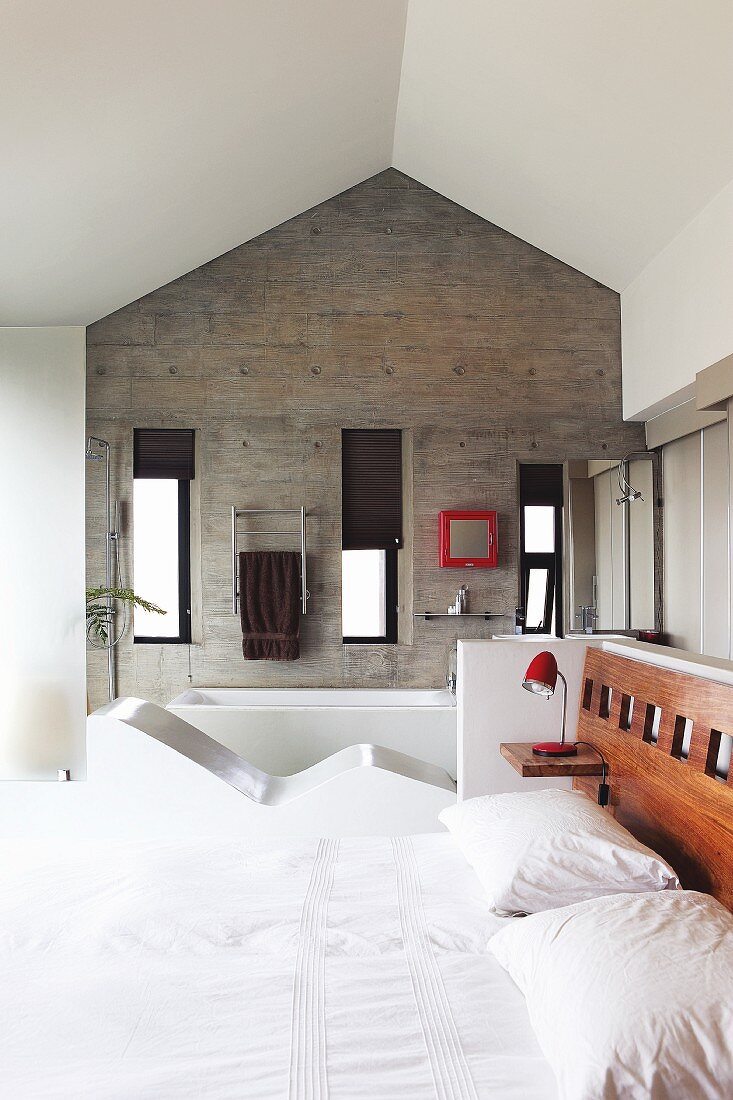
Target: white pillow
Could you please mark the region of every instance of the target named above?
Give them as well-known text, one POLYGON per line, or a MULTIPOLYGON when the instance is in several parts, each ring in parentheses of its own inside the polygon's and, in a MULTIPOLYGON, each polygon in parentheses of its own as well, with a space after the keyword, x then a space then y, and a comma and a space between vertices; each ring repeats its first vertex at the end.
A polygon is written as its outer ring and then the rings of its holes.
POLYGON ((451 805, 440 813, 439 820, 446 825, 481 882, 492 908, 501 913, 533 913, 613 893, 658 891, 678 886, 677 876, 667 863, 636 839, 582 791, 546 790, 479 797, 451 805))
POLYGON ((489 941, 489 948, 525 995, 530 1019, 541 1048, 556 1076, 561 1100, 718 1100, 733 1097, 733 916, 707 894, 681 891, 643 895, 627 894, 593 900, 511 922, 489 941))

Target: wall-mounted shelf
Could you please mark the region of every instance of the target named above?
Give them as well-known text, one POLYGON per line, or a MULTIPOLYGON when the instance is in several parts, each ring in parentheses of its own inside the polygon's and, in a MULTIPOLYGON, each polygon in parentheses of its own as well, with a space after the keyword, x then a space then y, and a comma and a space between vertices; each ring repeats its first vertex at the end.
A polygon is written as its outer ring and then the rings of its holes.
POLYGON ((470 618, 479 618, 487 621, 493 618, 502 618, 507 617, 508 612, 464 612, 460 615, 443 612, 422 611, 413 613, 413 618, 428 621, 435 619, 453 619, 458 620, 470 618))
POLYGON ((579 746, 576 756, 566 757, 543 757, 532 754, 532 743, 501 743, 500 753, 522 777, 542 777, 593 776, 602 774, 602 766, 597 753, 586 746, 579 746))

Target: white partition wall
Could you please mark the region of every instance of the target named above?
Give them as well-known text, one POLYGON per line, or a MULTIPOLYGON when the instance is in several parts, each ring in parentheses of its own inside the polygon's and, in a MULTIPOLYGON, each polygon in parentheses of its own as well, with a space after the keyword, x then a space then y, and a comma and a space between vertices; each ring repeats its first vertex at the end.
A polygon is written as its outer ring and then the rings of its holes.
POLYGON ((550 641, 533 640, 528 636, 519 640, 458 641, 458 798, 463 799, 478 795, 556 787, 570 788, 570 780, 524 779, 501 757, 499 747, 502 742, 529 742, 559 739, 561 724, 561 696, 560 683, 553 698, 547 701, 522 689, 523 675, 532 658, 543 650, 552 651, 568 683, 567 737, 572 740, 575 736, 582 673, 587 645, 586 639, 554 639, 550 641))
POLYGON ((84 493, 85 329, 78 327, 0 330, 0 588, 2 592, 2 628, 0 632, 0 779, 55 779, 58 768, 68 768, 76 778, 84 776, 85 758, 84 493))

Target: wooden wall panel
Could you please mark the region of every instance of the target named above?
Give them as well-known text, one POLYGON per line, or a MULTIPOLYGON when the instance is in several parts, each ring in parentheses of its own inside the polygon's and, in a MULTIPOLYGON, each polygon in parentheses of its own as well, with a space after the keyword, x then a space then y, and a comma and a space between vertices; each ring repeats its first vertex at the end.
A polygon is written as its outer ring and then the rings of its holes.
MULTIPOLYGON (((136 426, 191 426, 198 430, 201 499, 203 643, 189 652, 194 685, 440 685, 455 637, 481 637, 510 628, 517 595, 517 462, 614 456, 643 445, 643 429, 621 419, 619 295, 393 170, 388 170, 101 320, 88 329, 88 428, 113 444, 114 494, 130 503, 132 429, 136 426), (413 453, 413 604, 402 609, 445 608, 465 580, 473 607, 507 611, 504 620, 416 623, 399 646, 343 647, 340 632, 340 427, 411 428, 413 453), (228 508, 232 505, 308 506, 310 611, 303 623, 302 658, 294 664, 243 663, 237 621, 230 613, 228 508), (499 514, 500 567, 479 574, 437 568, 437 514, 442 507, 497 507, 499 514)), ((119 692, 165 702, 188 684, 188 647, 133 646, 129 635, 118 651, 119 692)), ((91 464, 88 473, 88 575, 91 583, 103 577, 102 478, 91 464)), ((105 701, 104 655, 89 654, 90 694, 93 706, 105 701)), ((131 580, 130 509, 126 506, 122 556, 126 580, 131 580)))
MULTIPOLYGON (((727 782, 715 777, 721 738, 733 735, 733 690, 732 686, 587 648, 583 676, 585 685, 592 684, 589 707, 582 697, 578 717, 577 735, 600 750, 607 761, 611 806, 617 820, 671 863, 685 888, 709 892, 729 908, 733 908, 733 773, 728 769, 727 782), (633 699, 633 716, 630 731, 621 720, 623 700, 633 699), (652 743, 652 714, 659 710, 658 739, 652 743), (610 690, 613 701, 605 714, 600 703, 610 690), (685 748, 684 733, 686 725, 691 725, 689 752, 685 748)), ((596 797, 598 780, 574 779, 574 786, 596 797)))

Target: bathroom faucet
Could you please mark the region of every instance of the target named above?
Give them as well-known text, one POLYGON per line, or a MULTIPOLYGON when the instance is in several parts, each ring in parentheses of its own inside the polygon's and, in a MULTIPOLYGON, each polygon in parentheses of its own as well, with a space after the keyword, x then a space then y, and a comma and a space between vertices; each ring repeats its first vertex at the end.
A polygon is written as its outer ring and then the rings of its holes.
POLYGON ((446 687, 453 697, 456 698, 457 688, 457 644, 452 647, 449 654, 448 665, 445 678, 446 687))
POLYGON ((588 634, 593 634, 594 623, 597 619, 597 612, 595 606, 591 605, 581 605, 578 618, 580 618, 582 632, 588 634))

